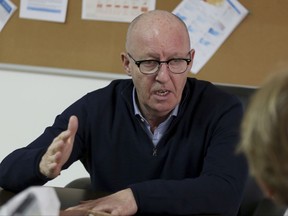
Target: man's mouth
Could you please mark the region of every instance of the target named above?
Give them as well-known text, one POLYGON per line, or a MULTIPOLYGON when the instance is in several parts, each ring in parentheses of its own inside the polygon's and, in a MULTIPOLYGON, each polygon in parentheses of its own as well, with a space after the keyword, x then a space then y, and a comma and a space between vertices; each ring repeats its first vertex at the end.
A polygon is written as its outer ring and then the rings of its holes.
POLYGON ((156 91, 156 94, 160 96, 165 96, 169 94, 169 91, 167 90, 160 90, 156 91))

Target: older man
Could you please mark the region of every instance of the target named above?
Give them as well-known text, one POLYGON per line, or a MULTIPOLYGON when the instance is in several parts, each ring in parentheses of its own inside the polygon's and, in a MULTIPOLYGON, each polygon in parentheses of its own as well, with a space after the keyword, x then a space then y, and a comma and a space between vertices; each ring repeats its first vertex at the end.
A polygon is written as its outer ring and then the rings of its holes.
POLYGON ((192 65, 195 52, 190 46, 189 34, 185 25, 179 18, 170 12, 157 10, 145 13, 136 18, 130 25, 127 34, 126 51, 121 54, 124 70, 132 79, 114 81, 106 87, 88 94, 67 108, 43 134, 29 145, 10 154, 0 165, 0 186, 12 190, 21 190, 33 184, 45 184, 48 180, 56 177, 76 160, 80 160, 90 174, 93 189, 110 192, 110 196, 84 203, 71 209, 89 209, 108 212, 114 215, 132 215, 137 213, 170 214, 209 214, 236 215, 239 207, 247 174, 245 158, 233 153, 239 138, 239 126, 242 115, 242 106, 238 99, 221 91, 210 83, 187 77, 192 65))

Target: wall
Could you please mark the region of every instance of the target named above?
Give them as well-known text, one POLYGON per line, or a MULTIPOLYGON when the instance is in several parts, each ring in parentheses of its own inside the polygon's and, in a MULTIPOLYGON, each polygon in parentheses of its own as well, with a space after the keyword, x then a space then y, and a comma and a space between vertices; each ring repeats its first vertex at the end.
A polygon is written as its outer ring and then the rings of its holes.
MULTIPOLYGON (((124 50, 125 37, 128 23, 117 22, 89 21, 81 19, 81 0, 71 0, 68 7, 67 16, 65 24, 26 19, 19 18, 19 8, 15 13, 1 32, 0 37, 0 63, 32 65, 37 66, 46 66, 60 68, 96 71, 103 71, 117 73, 122 69, 121 62, 118 54, 124 50)), ((234 85, 240 85, 259 86, 267 76, 278 70, 288 67, 288 44, 286 41, 288 37, 288 15, 287 11, 288 5, 288 0, 269 1, 253 0, 239 0, 249 11, 248 15, 232 33, 203 68, 199 74, 195 75, 198 79, 208 80, 215 83, 226 83, 234 85)), ((182 1, 179 0, 156 0, 156 8, 171 11, 182 1)), ((20 0, 12 0, 16 5, 20 6, 20 0)))
MULTIPOLYGON (((61 112, 69 105, 77 99, 81 97, 88 92, 106 86, 113 78, 122 78, 113 76, 109 77, 106 72, 106 78, 100 76, 101 74, 94 73, 94 77, 90 76, 84 77, 77 77, 77 72, 72 76, 62 75, 62 76, 50 74, 42 73, 35 71, 33 73, 29 72, 0 68, 0 97, 1 101, 0 114, 0 144, 1 148, 0 155, 1 162, 7 154, 19 147, 24 147, 40 135, 46 127, 53 123, 55 116, 61 112)), ((62 187, 72 180, 79 177, 89 176, 88 175, 81 163, 77 162, 72 165, 68 170, 62 172, 60 176, 46 184, 46 185, 62 187)), ((26 71, 34 71, 28 68, 26 71)), ((122 77, 127 78, 123 73, 122 77)), ((47 71, 54 71, 49 69, 47 71)))

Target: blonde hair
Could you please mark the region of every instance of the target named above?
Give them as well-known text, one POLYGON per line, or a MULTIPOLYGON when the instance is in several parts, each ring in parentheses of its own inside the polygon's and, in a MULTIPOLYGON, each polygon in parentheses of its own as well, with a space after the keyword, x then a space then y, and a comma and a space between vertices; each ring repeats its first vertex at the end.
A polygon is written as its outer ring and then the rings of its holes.
POLYGON ((251 174, 266 185, 274 193, 274 197, 276 202, 288 204, 288 71, 273 74, 257 91, 251 98, 244 116, 241 127, 241 139, 238 151, 242 152, 246 155, 249 165, 251 174))

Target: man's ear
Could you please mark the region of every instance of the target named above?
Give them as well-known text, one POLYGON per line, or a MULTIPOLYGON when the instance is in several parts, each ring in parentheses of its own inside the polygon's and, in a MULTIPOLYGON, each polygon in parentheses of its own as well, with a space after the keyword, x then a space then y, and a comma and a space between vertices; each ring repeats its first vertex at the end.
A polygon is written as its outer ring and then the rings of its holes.
POLYGON ((190 56, 191 62, 189 66, 189 70, 190 72, 193 64, 194 59, 195 51, 193 48, 190 52, 190 56))
POLYGON ((192 62, 194 60, 195 50, 193 48, 190 52, 192 62))
POLYGON ((130 61, 126 53, 124 52, 122 52, 121 55, 122 64, 124 69, 128 76, 131 76, 130 65, 129 67, 130 61))

